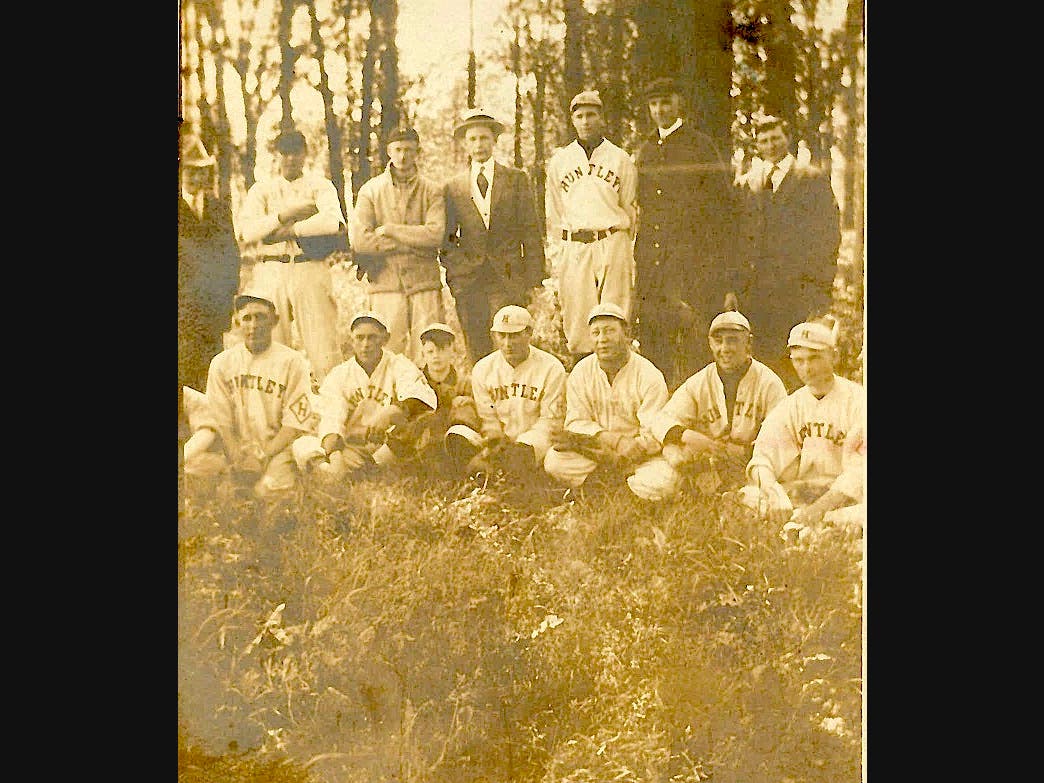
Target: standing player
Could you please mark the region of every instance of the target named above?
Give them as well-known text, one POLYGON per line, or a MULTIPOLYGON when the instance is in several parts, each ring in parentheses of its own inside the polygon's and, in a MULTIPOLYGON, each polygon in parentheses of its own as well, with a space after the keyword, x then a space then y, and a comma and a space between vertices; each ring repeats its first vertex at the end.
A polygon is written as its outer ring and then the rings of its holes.
POLYGON ((577 139, 554 152, 547 164, 546 185, 546 217, 549 245, 554 251, 564 331, 569 351, 577 357, 591 353, 593 346, 586 319, 593 306, 605 302, 616 303, 629 318, 634 271, 633 247, 636 209, 637 170, 628 153, 604 137, 603 104, 597 91, 585 91, 575 96, 570 103, 571 120, 577 139))
POLYGON ((864 511, 866 440, 865 420, 866 408, 865 391, 861 385, 836 375, 834 371, 837 358, 835 332, 822 323, 805 322, 791 329, 788 344, 795 371, 804 385, 791 394, 768 415, 754 444, 753 455, 746 469, 748 484, 740 491, 740 500, 764 513, 768 520, 777 524, 791 521, 797 530, 825 521, 861 521, 864 511))
POLYGON ((717 315, 710 324, 708 341, 714 360, 682 384, 654 420, 652 431, 663 447, 663 453, 638 468, 628 482, 635 494, 647 500, 660 501, 676 493, 686 475, 729 487, 743 483, 745 467, 751 456, 751 446, 769 412, 787 396, 782 381, 772 370, 751 356, 752 336, 749 321, 739 312, 729 311, 717 315))
POLYGON ((353 317, 350 328, 353 356, 333 369, 319 387, 321 414, 317 436, 300 438, 293 449, 298 462, 316 467, 321 477, 337 483, 350 473, 369 467, 388 464, 396 460, 396 456, 386 443, 392 428, 404 425, 421 414, 437 408, 437 397, 419 369, 408 358, 384 349, 389 340, 389 331, 381 316, 373 312, 362 312, 353 317))
POLYGON ((528 477, 542 464, 553 434, 561 428, 565 411, 566 370, 555 356, 529 344, 532 337, 532 316, 524 307, 510 305, 502 308, 494 315, 491 331, 497 350, 477 362, 472 371, 472 390, 481 423, 481 438, 476 444, 482 448, 472 466, 490 472, 502 467, 507 472, 528 477))
POLYGON ((256 182, 245 196, 239 215, 239 238, 257 258, 252 281, 272 292, 280 318, 273 339, 289 346, 302 345, 317 380, 322 380, 332 367, 341 361, 341 351, 336 332, 337 308, 332 292, 331 270, 325 258, 304 254, 300 240, 306 237, 333 237, 345 230, 346 223, 334 185, 324 176, 304 169, 308 149, 305 135, 297 130, 287 130, 278 136, 274 144, 279 163, 279 175, 256 182))
POLYGON ((273 341, 272 334, 279 318, 271 294, 252 289, 234 298, 235 324, 245 340, 221 352, 211 361, 206 387, 205 403, 193 415, 195 432, 185 446, 184 471, 190 482, 206 484, 230 469, 233 480, 251 487, 256 497, 275 500, 285 498, 296 485, 296 473, 291 446, 313 426, 310 398, 310 373, 307 361, 301 353, 273 341))
POLYGON ((632 351, 628 323, 622 310, 613 303, 603 303, 592 308, 588 319, 595 352, 578 362, 568 376, 566 390, 567 409, 564 432, 554 438, 545 458, 544 467, 548 474, 571 489, 578 489, 599 465, 617 470, 627 470, 660 451, 660 445, 650 429, 656 414, 667 401, 668 389, 662 372, 646 358, 632 351))

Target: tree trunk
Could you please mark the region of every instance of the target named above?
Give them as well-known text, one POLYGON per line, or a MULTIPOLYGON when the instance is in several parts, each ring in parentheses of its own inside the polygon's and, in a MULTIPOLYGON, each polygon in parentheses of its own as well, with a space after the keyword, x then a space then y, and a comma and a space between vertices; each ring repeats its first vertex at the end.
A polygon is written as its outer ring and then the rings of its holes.
POLYGON ((325 63, 326 48, 320 32, 320 26, 315 7, 315 0, 306 0, 310 18, 311 32, 311 39, 319 66, 320 76, 318 88, 323 100, 326 135, 328 140, 329 170, 330 178, 336 189, 343 214, 348 215, 344 197, 345 186, 341 128, 333 107, 333 94, 330 88, 325 63))
POLYGON ((863 183, 863 152, 858 135, 864 119, 861 95, 863 80, 862 58, 864 9, 863 0, 849 0, 846 15, 846 65, 850 78, 850 82, 844 93, 844 110, 846 118, 846 127, 844 139, 845 174, 844 180, 845 204, 844 224, 847 229, 855 229, 856 240, 852 258, 856 279, 862 279, 863 268, 864 216, 863 183))
MULTIPOLYGON (((380 96, 381 102, 381 139, 385 138, 400 123, 398 58, 396 38, 398 5, 397 0, 382 0, 379 4, 382 10, 382 23, 381 27, 382 37, 381 69, 382 75, 380 96)), ((382 168, 387 165, 387 154, 382 143, 380 152, 382 168)))
POLYGON ((295 0, 282 0, 280 7, 278 23, 278 38, 280 45, 281 58, 280 63, 280 78, 278 90, 282 106, 280 129, 285 130, 292 128, 294 124, 290 94, 293 85, 297 51, 290 43, 291 24, 295 7, 295 0))
POLYGON ((361 72, 361 111, 359 127, 358 168, 353 175, 353 195, 357 196, 360 187, 372 177, 371 156, 371 117, 373 106, 375 63, 380 42, 380 16, 371 3, 369 32, 361 72))
POLYGON ((587 17, 587 13, 583 5, 583 0, 564 0, 564 18, 566 29, 565 34, 563 60, 563 93, 561 97, 563 117, 569 117, 569 104, 572 98, 584 88, 583 46, 587 17))
POLYGON ((511 48, 512 70, 515 80, 514 135, 513 143, 514 147, 514 167, 523 168, 522 147, 522 122, 523 107, 520 83, 521 78, 520 23, 517 17, 514 22, 514 40, 511 48))
POLYGON ((796 91, 797 58, 795 45, 796 31, 790 17, 792 11, 789 0, 765 0, 762 10, 769 20, 764 27, 764 46, 766 53, 763 108, 769 113, 786 119, 795 130, 800 127, 796 91))
POLYGON ((226 63, 225 54, 225 37, 224 22, 221 5, 213 2, 199 3, 199 10, 205 14, 211 28, 212 34, 209 50, 214 63, 216 87, 215 102, 209 112, 213 146, 207 146, 208 150, 217 160, 218 193, 220 200, 231 208, 232 154, 231 131, 227 113, 227 108, 224 84, 224 75, 226 63))

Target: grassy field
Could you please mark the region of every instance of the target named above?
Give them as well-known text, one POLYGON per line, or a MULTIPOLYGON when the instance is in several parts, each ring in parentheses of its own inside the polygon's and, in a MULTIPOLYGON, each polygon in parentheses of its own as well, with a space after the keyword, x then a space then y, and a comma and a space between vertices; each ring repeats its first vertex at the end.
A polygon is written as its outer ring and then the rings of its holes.
MULTIPOLYGON (((713 781, 720 783, 842 783, 862 779, 863 532, 828 527, 792 542, 725 499, 688 492, 660 506, 637 500, 620 483, 594 488, 572 503, 536 478, 531 486, 475 486, 403 467, 380 479, 359 481, 345 499, 303 494, 293 506, 293 522, 275 530, 254 503, 223 493, 207 502, 183 504, 179 514, 179 782, 184 783, 567 783, 713 781)), ((842 374, 862 381, 862 288, 838 283, 834 307, 841 320, 842 374)), ((533 305, 538 345, 564 354, 551 284, 533 305)), ((362 289, 342 266, 334 278, 343 320, 362 307, 362 289)))

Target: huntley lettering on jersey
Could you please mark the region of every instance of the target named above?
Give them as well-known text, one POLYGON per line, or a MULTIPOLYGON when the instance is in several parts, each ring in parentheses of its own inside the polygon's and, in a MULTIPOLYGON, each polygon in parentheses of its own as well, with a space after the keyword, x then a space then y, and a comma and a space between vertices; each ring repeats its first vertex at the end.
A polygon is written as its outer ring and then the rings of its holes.
POLYGON ((827 439, 837 446, 842 446, 846 436, 846 432, 835 431, 831 423, 819 422, 807 422, 800 428, 798 436, 802 444, 807 437, 818 437, 827 439))
POLYGON ((589 163, 586 173, 581 166, 579 166, 565 174, 560 182, 560 185, 564 192, 568 192, 571 186, 584 176, 593 176, 603 180, 611 186, 613 190, 619 192, 621 183, 620 177, 613 171, 602 166, 601 164, 589 163))
POLYGON ((347 399, 350 406, 354 408, 360 402, 366 398, 372 399, 382 405, 386 405, 391 396, 388 393, 381 389, 372 385, 368 385, 365 390, 361 388, 355 389, 347 399))
MULTIPOLYGON (((734 404, 733 411, 733 420, 740 418, 745 418, 756 419, 757 407, 754 403, 749 403, 741 399, 737 399, 734 404)), ((717 408, 707 410, 698 417, 698 422, 704 426, 708 426, 719 420, 721 417, 717 408)))
POLYGON ((530 386, 526 384, 513 383, 509 386, 489 387, 488 391, 493 402, 495 403, 513 397, 519 397, 539 402, 544 396, 543 390, 538 387, 530 386))
POLYGON ((275 393, 281 398, 286 390, 286 386, 274 380, 255 375, 243 374, 242 375, 234 376, 228 381, 230 389, 230 391, 235 388, 244 389, 255 389, 264 393, 271 394, 275 393))

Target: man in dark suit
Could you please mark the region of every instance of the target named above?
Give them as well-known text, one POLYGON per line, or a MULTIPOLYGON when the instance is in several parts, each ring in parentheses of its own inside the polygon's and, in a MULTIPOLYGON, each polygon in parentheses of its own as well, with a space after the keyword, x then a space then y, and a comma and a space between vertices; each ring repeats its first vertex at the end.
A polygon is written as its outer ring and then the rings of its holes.
POLYGON ((813 320, 830 312, 841 236, 839 207, 828 175, 818 167, 800 162, 790 150, 790 134, 787 122, 779 117, 761 114, 754 117, 755 142, 760 160, 741 180, 745 200, 744 229, 741 233, 743 254, 752 271, 750 287, 741 297, 741 308, 758 327, 754 337, 759 357, 780 376, 789 393, 802 385, 789 360, 787 341, 792 324, 813 320))
POLYGON ((635 250, 636 280, 635 284, 640 351, 663 372, 671 389, 713 360, 706 343, 693 336, 707 333, 711 320, 725 308, 726 294, 733 294, 741 283, 734 265, 733 241, 736 203, 731 171, 715 142, 683 115, 680 93, 672 78, 657 78, 646 87, 644 96, 656 127, 637 151, 639 216, 635 250))
POLYGON ((238 288, 241 260, 229 208, 212 194, 212 184, 214 160, 197 137, 186 136, 181 161, 181 191, 178 204, 178 308, 179 385, 188 385, 202 392, 206 386, 207 373, 211 359, 223 350, 222 334, 231 327, 233 298, 238 288))
POLYGON ((505 127, 489 113, 480 109, 466 111, 453 136, 462 143, 470 159, 468 170, 448 180, 444 187, 447 228, 441 256, 448 284, 455 301, 469 357, 472 363, 494 351, 489 331, 492 314, 508 304, 526 306, 532 289, 540 286, 545 272, 542 233, 528 176, 524 171, 495 162, 492 156, 494 143, 505 127))

